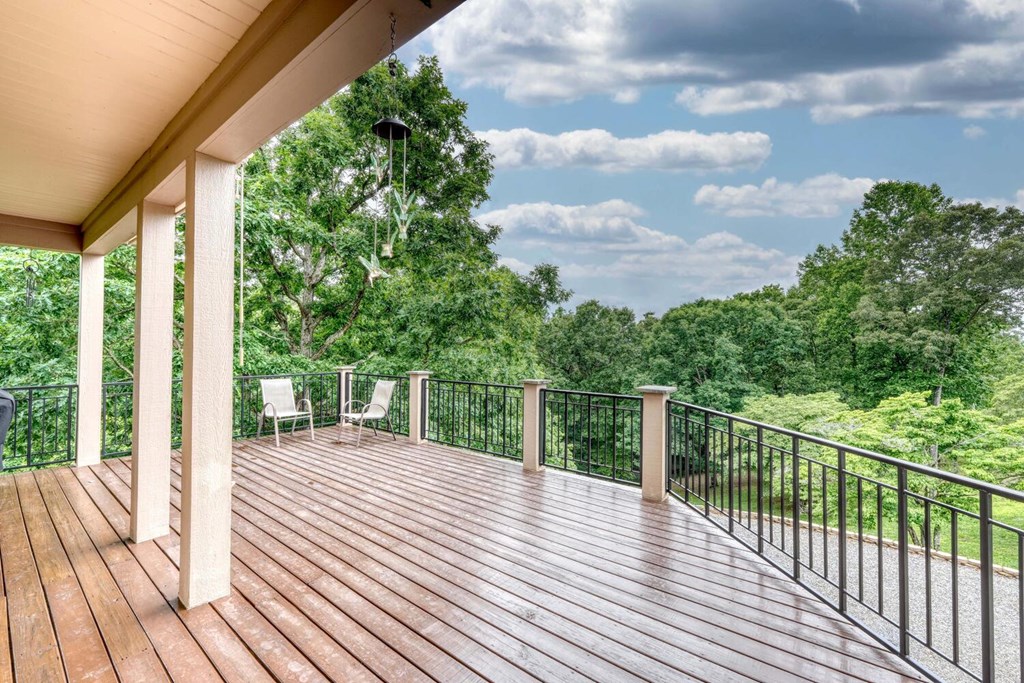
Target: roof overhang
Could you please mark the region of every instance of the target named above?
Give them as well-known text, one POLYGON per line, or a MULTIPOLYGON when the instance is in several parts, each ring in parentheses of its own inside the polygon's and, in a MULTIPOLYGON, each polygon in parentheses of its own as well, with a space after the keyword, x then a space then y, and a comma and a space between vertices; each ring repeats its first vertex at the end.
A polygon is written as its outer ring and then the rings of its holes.
MULTIPOLYGON (((185 199, 184 161, 193 150, 237 164, 276 133, 289 125, 388 55, 389 14, 396 14, 399 45, 416 36, 463 1, 459 0, 425 0, 274 0, 269 3, 193 94, 182 102, 180 108, 129 169, 83 217, 80 225, 32 216, 4 216, 12 211, 0 201, 0 243, 101 254, 109 252, 135 235, 135 208, 144 200, 178 207, 185 199)), ((0 167, 8 162, 0 156, 0 167)), ((117 125, 114 115, 109 125, 117 125)))

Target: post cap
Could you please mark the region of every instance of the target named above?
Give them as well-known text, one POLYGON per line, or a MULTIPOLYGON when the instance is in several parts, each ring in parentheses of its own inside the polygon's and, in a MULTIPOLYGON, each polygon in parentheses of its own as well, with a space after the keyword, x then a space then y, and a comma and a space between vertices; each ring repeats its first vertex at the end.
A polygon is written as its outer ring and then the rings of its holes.
POLYGON ((546 385, 550 383, 550 380, 544 379, 524 379, 521 384, 528 385, 546 385))
POLYGON ((673 393, 678 389, 674 386, 648 385, 637 387, 637 391, 644 394, 656 394, 669 395, 673 393))
POLYGON ((421 370, 415 370, 413 371, 409 371, 408 374, 411 375, 431 375, 432 373, 431 371, 421 370))
POLYGON ((338 367, 339 372, 340 371, 353 371, 357 368, 356 367, 355 365, 345 365, 343 366, 338 367))

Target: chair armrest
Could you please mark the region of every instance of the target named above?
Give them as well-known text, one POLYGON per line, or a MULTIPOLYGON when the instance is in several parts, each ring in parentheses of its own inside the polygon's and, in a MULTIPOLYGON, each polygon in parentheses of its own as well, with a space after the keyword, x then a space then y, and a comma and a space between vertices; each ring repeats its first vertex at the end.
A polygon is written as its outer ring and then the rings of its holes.
MULTIPOLYGON (((346 409, 354 404, 359 404, 363 406, 367 405, 363 402, 355 399, 353 399, 343 404, 342 408, 340 412, 345 413, 350 412, 346 409)), ((359 412, 363 412, 361 409, 359 412)))
POLYGON ((363 409, 362 412, 366 413, 368 409, 372 407, 378 407, 382 408, 386 416, 389 412, 388 407, 384 406, 380 404, 370 403, 372 404, 366 404, 363 409))
POLYGON ((264 416, 267 416, 267 408, 270 408, 272 412, 272 416, 276 419, 278 418, 276 407, 273 403, 268 402, 264 404, 263 409, 261 414, 264 416))
POLYGON ((312 412, 312 405, 310 400, 306 398, 302 398, 297 402, 297 407, 301 408, 302 404, 306 404, 310 413, 312 412))

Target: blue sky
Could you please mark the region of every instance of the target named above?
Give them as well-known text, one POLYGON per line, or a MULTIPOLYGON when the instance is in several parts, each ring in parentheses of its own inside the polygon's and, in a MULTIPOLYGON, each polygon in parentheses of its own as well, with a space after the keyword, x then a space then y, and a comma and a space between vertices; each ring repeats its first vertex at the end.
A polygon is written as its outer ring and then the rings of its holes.
POLYGON ((950 196, 996 204, 1024 203, 1024 127, 1024 0, 470 0, 401 52, 406 60, 420 53, 437 54, 455 94, 469 103, 469 125, 490 142, 497 161, 490 201, 477 212, 480 220, 504 227, 498 250, 508 264, 521 271, 541 262, 558 264, 576 302, 589 299, 660 313, 676 304, 704 296, 723 297, 770 283, 793 284, 798 261, 818 244, 836 242, 870 183, 883 178, 938 182, 950 196))

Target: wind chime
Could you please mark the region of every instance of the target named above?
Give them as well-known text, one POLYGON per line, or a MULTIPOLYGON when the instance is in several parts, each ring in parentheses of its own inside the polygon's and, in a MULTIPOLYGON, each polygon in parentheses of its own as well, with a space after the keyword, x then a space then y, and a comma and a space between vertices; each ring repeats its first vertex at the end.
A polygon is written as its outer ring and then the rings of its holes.
MULTIPOLYGON (((416 199, 415 194, 407 191, 408 144, 412 134, 411 128, 393 113, 384 117, 372 125, 371 131, 382 142, 376 144, 371 156, 375 177, 377 194, 383 192, 383 198, 380 203, 386 230, 386 240, 380 246, 380 257, 391 258, 394 254, 394 246, 397 239, 407 239, 410 222, 416 199), (399 143, 401 147, 401 188, 395 185, 395 148, 399 143)), ((374 234, 373 251, 368 259, 360 256, 360 261, 367 270, 367 277, 372 287, 374 280, 390 276, 382 267, 378 254, 378 225, 381 221, 378 211, 374 211, 374 234)), ((391 14, 391 52, 387 61, 392 90, 392 107, 397 103, 398 58, 395 52, 396 28, 397 18, 391 14)))
POLYGON ((25 273, 25 303, 26 307, 32 307, 36 290, 36 284, 39 267, 38 263, 33 259, 28 259, 24 261, 23 266, 25 273))

